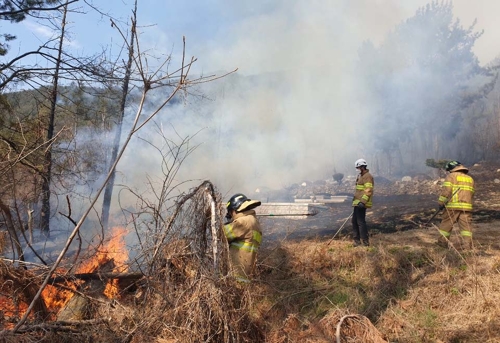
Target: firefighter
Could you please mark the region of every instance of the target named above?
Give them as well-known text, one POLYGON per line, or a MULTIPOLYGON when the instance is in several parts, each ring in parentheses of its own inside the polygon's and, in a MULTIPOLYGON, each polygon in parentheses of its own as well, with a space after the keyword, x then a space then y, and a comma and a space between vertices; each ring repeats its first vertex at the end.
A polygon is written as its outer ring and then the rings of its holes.
POLYGON ((367 162, 363 159, 358 159, 355 163, 355 168, 360 172, 356 180, 356 186, 352 204, 353 208, 352 221, 354 246, 359 246, 362 244, 365 246, 369 246, 369 240, 368 229, 366 223, 366 209, 372 207, 372 200, 374 184, 374 181, 372 176, 367 168, 367 162))
POLYGON ((446 209, 439 227, 439 231, 440 235, 437 242, 439 246, 447 248, 452 229, 455 223, 459 225, 461 240, 464 248, 472 248, 472 239, 471 214, 473 207, 473 199, 475 191, 474 186, 474 181, 471 176, 467 175, 469 170, 458 161, 451 161, 446 164, 445 169, 449 172, 442 186, 442 190, 438 199, 439 207, 439 211, 446 209))
POLYGON ((226 205, 227 211, 226 218, 230 221, 224 225, 225 235, 229 244, 229 251, 231 263, 231 270, 232 274, 239 282, 248 283, 254 271, 257 254, 262 238, 262 232, 256 213, 253 209, 261 205, 260 201, 248 199, 244 194, 239 193, 232 196, 226 205))

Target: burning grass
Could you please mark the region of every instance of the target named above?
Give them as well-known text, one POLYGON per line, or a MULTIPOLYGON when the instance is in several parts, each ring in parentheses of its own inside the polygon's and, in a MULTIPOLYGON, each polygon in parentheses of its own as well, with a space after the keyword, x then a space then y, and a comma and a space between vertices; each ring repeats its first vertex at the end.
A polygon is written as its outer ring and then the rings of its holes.
POLYGON ((498 304, 500 300, 500 254, 487 248, 480 254, 472 253, 459 255, 456 251, 415 244, 416 240, 409 236, 405 242, 404 233, 399 236, 401 244, 385 244, 382 234, 378 236, 372 248, 353 248, 349 242, 335 241, 330 246, 323 241, 286 242, 266 248, 260 255, 257 280, 250 285, 241 285, 228 278, 218 275, 186 247, 186 241, 180 241, 166 247, 162 268, 151 278, 143 278, 133 290, 123 290, 119 300, 95 303, 95 318, 107 318, 104 322, 74 328, 77 332, 59 331, 43 337, 57 343, 70 338, 75 342, 91 339, 110 342, 234 342, 265 342, 274 343, 297 342, 456 342, 496 342, 500 332, 498 304))
MULTIPOLYGON (((438 234, 432 230, 421 229, 391 234, 380 234, 372 237, 372 247, 355 249, 349 241, 335 240, 328 246, 329 239, 273 242, 265 242, 258 258, 257 277, 250 285, 242 285, 227 277, 228 262, 227 247, 222 236, 213 236, 210 207, 202 186, 181 201, 173 211, 178 220, 163 221, 166 230, 143 236, 141 254, 135 256, 142 264, 140 278, 133 279, 113 277, 116 294, 104 296, 106 278, 100 274, 100 296, 83 287, 69 291, 85 299, 89 307, 88 316, 75 321, 55 320, 51 317, 32 316, 16 335, 3 333, 5 342, 127 342, 136 343, 149 342, 170 343, 207 342, 228 343, 251 342, 285 343, 368 342, 378 343, 387 342, 498 342, 500 332, 500 253, 493 243, 497 238, 493 223, 479 225, 477 251, 465 253, 440 248, 432 244, 438 234)), ((2 294, 8 299, 15 296, 28 304, 40 280, 34 273, 4 263, 1 267, 2 294)), ((114 260, 109 272, 123 272, 123 257, 104 257, 105 265, 114 260)), ((15 323, 24 308, 20 307, 8 317, 3 313, 3 327, 15 323)), ((218 228, 222 217, 219 199, 216 215, 218 228)))
MULTIPOLYGON (((0 259, 0 307, 1 311, 0 326, 8 328, 12 327, 14 324, 26 310, 29 304, 33 299, 37 291, 37 278, 34 273, 23 268, 15 267, 0 259)), ((35 302, 32 319, 45 320, 48 316, 48 312, 44 302, 41 300, 35 302)))
MULTIPOLYGON (((228 265, 228 246, 223 237, 221 204, 210 183, 205 182, 190 193, 178 199, 170 209, 160 215, 157 208, 148 214, 144 209, 135 217, 134 226, 140 243, 133 259, 123 269, 123 258, 109 253, 123 251, 123 247, 110 249, 113 244, 101 244, 91 253, 92 259, 80 258, 77 271, 65 276, 53 276, 53 285, 57 288, 75 293, 57 316, 57 320, 40 320, 28 321, 17 330, 4 325, 0 337, 3 341, 74 342, 190 342, 257 342, 265 340, 257 320, 251 318, 252 291, 227 277, 228 265), (122 273, 130 268, 142 277, 132 279, 122 273), (106 291, 111 280, 116 292, 110 296, 106 291), (90 265, 84 273, 81 267, 90 265), (148 219, 143 221, 140 216, 148 219)), ((19 281, 12 286, 11 293, 27 288, 20 282, 30 278, 18 276, 19 281)), ((6 282, 16 277, 12 272, 1 274, 6 282)), ((29 282, 34 287, 39 287, 41 278, 29 282)), ((24 270, 10 264, 8 271, 24 270)), ((28 305, 33 297, 24 297, 24 303, 28 305)), ((146 208, 151 209, 151 204, 142 199, 146 208)), ((21 314, 25 309, 21 308, 17 311, 21 314)), ((16 323, 18 316, 11 321, 16 323)))

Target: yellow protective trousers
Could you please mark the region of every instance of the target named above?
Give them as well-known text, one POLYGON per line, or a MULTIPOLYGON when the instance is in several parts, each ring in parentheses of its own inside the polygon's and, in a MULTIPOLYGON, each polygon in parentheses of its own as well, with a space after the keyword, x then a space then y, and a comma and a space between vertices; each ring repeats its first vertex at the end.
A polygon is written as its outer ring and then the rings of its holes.
POLYGON ((440 224, 439 229, 440 234, 439 241, 443 243, 447 243, 448 241, 455 223, 459 223, 458 224, 460 231, 460 235, 462 239, 462 243, 467 247, 471 247, 472 243, 472 216, 470 211, 458 210, 453 210, 447 208, 443 214, 442 220, 440 224))

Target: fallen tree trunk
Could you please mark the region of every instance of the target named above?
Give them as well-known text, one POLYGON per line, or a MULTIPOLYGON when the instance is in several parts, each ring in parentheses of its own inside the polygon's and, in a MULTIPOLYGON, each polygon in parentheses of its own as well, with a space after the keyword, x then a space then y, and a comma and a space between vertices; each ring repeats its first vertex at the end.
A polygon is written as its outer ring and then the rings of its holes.
POLYGON ((65 276, 57 276, 49 279, 49 284, 57 283, 61 283, 74 280, 76 279, 85 281, 96 280, 101 280, 105 281, 113 279, 124 280, 138 280, 144 277, 144 274, 140 273, 99 273, 93 272, 95 273, 85 273, 73 274, 65 276))
MULTIPOLYGON (((80 293, 75 293, 62 309, 58 312, 57 319, 59 321, 79 321, 93 318, 92 317, 93 312, 89 297, 98 298, 103 298, 105 297, 104 293, 107 281, 102 279, 102 277, 95 278, 90 278, 84 281, 84 283, 78 286, 79 291, 85 293, 85 296, 80 293)), ((103 271, 102 275, 108 271, 112 271, 115 265, 113 260, 109 260, 104 264, 100 266, 98 271, 93 273, 89 273, 97 276, 101 275, 100 271, 103 271)), ((75 281, 69 278, 63 281, 75 281)))

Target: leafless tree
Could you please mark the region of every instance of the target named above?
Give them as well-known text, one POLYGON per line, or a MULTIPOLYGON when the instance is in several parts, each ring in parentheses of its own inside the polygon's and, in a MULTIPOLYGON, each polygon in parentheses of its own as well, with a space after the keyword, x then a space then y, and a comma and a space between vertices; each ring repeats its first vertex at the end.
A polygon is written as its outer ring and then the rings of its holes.
MULTIPOLYGON (((56 114, 56 108, 58 97, 59 75, 63 51, 63 44, 66 33, 66 21, 68 10, 68 5, 69 1, 66 1, 63 11, 61 23, 61 28, 58 45, 57 54, 50 95, 50 109, 47 126, 47 132, 46 141, 50 142, 54 135, 55 118, 56 114)), ((45 148, 44 160, 44 169, 42 179, 42 193, 41 224, 41 230, 44 235, 48 237, 50 234, 50 189, 52 165, 52 144, 48 144, 45 148)))
MULTIPOLYGON (((133 14, 131 18, 130 39, 128 46, 128 58, 122 83, 122 90, 118 117, 116 125, 115 135, 112 148, 112 152, 110 160, 110 164, 114 163, 117 157, 122 130, 122 125, 125 114, 126 101, 129 93, 129 85, 131 76, 134 57, 134 42, 136 38, 137 22, 136 16, 137 12, 137 1, 135 1, 133 14)), ((115 170, 112 169, 109 182, 106 185, 103 198, 101 221, 104 229, 108 228, 109 213, 111 204, 111 200, 115 181, 115 170)))
MULTIPOLYGON (((24 323, 32 310, 36 301, 40 296, 49 281, 52 274, 60 264, 89 214, 93 211, 97 201, 110 179, 116 167, 127 148, 132 138, 143 128, 151 122, 156 115, 162 111, 169 102, 182 90, 186 90, 195 84, 212 81, 226 75, 218 76, 214 75, 190 78, 190 74, 192 66, 196 62, 196 58, 193 57, 186 61, 185 38, 183 38, 182 60, 180 62, 180 66, 171 72, 165 69, 171 59, 168 58, 158 65, 160 66, 151 71, 147 56, 141 50, 140 44, 137 34, 133 43, 134 47, 135 55, 133 59, 133 64, 138 73, 141 92, 140 99, 137 105, 137 111, 123 143, 118 152, 115 160, 108 173, 106 178, 93 197, 91 202, 78 221, 75 221, 76 224, 65 245, 54 264, 51 267, 39 290, 23 316, 13 329, 16 333, 24 323), (162 101, 155 109, 148 113, 145 113, 144 108, 147 98, 151 91, 156 89, 163 89, 165 95, 162 101)), ((127 37, 117 25, 116 27, 123 41, 127 42, 127 37)))

